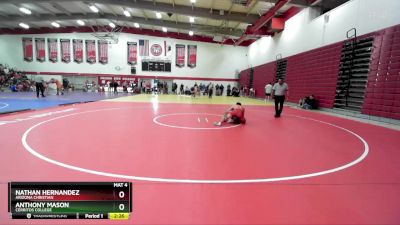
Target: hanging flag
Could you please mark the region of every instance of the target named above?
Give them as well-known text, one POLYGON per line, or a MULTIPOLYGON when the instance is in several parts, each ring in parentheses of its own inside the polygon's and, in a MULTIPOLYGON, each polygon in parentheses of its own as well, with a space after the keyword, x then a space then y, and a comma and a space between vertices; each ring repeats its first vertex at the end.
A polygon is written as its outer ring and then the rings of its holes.
POLYGON ((23 48, 24 60, 30 62, 32 62, 33 58, 33 49, 32 38, 23 38, 22 40, 23 48))
POLYGON ((180 67, 184 67, 185 63, 185 45, 176 44, 176 66, 180 67))
POLYGON ((166 56, 167 52, 167 45, 165 40, 164 42, 164 56, 166 56))
POLYGON ((35 38, 36 50, 36 60, 40 62, 44 62, 45 60, 45 39, 43 38, 35 38))
POLYGON ((127 58, 128 64, 132 65, 136 65, 137 63, 137 42, 127 42, 127 53, 128 57, 127 58))
POLYGON ((164 56, 168 57, 171 56, 172 48, 171 49, 171 44, 169 42, 165 41, 164 42, 164 47, 165 51, 164 52, 164 56))
POLYGON ((54 38, 49 38, 47 39, 48 45, 48 49, 49 55, 48 53, 49 58, 49 62, 50 61, 54 63, 58 61, 58 39, 54 38))
POLYGON ((83 40, 79 39, 73 39, 73 55, 74 61, 78 63, 82 63, 83 61, 83 40))
POLYGON ((104 41, 98 40, 98 46, 99 62, 102 64, 107 64, 108 62, 108 41, 104 41))
POLYGON ((96 45, 94 40, 87 40, 85 41, 86 45, 86 58, 88 63, 92 64, 96 62, 96 50, 95 45, 96 45))
POLYGON ((139 40, 139 55, 142 56, 149 56, 149 40, 139 40))
POLYGON ((188 45, 188 67, 192 68, 196 67, 197 55, 197 45, 188 45))
POLYGON ((69 63, 71 60, 71 54, 70 39, 60 39, 61 47, 61 56, 62 62, 69 63))

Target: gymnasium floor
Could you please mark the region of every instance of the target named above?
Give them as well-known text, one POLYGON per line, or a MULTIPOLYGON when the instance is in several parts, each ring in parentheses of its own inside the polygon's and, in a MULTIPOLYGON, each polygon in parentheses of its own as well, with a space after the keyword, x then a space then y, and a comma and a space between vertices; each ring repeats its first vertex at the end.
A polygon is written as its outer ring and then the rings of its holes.
POLYGON ((203 97, 194 99, 184 96, 167 96, 137 95, 116 98, 83 104, 61 106, 0 116, 1 169, 0 174, 0 224, 108 224, 112 223, 119 224, 400 224, 400 150, 400 131, 325 114, 286 107, 280 119, 274 118, 273 104, 253 99, 218 97, 211 99, 203 97), (133 214, 129 221, 84 221, 80 220, 58 221, 44 220, 12 221, 7 213, 7 183, 11 181, 133 181, 133 214), (239 101, 246 107, 246 125, 216 127, 212 125, 227 107, 239 101))

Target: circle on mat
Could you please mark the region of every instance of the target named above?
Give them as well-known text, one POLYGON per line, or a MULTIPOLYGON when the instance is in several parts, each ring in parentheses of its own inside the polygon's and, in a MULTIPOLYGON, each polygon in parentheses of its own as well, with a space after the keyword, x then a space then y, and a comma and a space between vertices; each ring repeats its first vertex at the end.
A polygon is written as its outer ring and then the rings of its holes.
POLYGON ((0 103, 0 109, 1 109, 5 108, 9 106, 9 104, 1 102, 0 103))
POLYGON ((214 114, 208 113, 174 113, 172 114, 165 114, 157 116, 153 119, 153 122, 159 125, 174 128, 186 129, 199 130, 213 130, 233 128, 240 126, 240 124, 231 124, 227 123, 222 126, 214 126, 214 122, 221 120, 221 115, 214 114))
POLYGON ((169 178, 153 177, 137 176, 122 174, 106 172, 90 169, 88 169, 61 162, 43 155, 29 145, 27 140, 30 132, 42 125, 55 120, 78 115, 102 111, 126 109, 131 108, 140 108, 138 107, 128 107, 126 108, 110 108, 74 113, 52 118, 38 123, 28 128, 24 133, 21 139, 24 148, 30 153, 36 157, 55 165, 74 170, 91 174, 122 179, 130 179, 140 181, 160 182, 179 183, 215 184, 244 183, 253 183, 272 182, 294 180, 308 178, 325 175, 344 170, 357 164, 364 160, 367 156, 369 152, 369 144, 359 135, 352 131, 334 124, 323 121, 310 118, 286 114, 288 116, 324 124, 346 132, 352 135, 362 142, 364 147, 363 152, 359 157, 345 164, 333 168, 315 172, 296 175, 289 176, 248 179, 189 179, 169 178))

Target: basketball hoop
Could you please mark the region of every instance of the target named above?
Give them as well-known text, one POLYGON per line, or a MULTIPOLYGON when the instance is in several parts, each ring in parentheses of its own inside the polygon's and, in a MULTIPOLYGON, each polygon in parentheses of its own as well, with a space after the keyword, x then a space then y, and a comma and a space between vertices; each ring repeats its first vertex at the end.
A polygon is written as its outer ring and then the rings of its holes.
POLYGON ((118 44, 119 38, 119 36, 123 28, 124 27, 118 26, 117 25, 114 29, 113 27, 110 31, 110 28, 102 25, 97 25, 93 27, 92 26, 93 31, 92 36, 96 37, 99 40, 106 41, 110 44, 118 44))

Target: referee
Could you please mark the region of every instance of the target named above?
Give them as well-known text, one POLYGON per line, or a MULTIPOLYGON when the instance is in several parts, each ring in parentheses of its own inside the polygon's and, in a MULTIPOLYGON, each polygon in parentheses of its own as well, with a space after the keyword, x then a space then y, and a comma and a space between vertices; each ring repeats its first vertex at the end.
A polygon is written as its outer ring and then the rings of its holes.
POLYGON ((275 117, 278 118, 279 118, 281 114, 283 109, 283 105, 285 100, 285 96, 287 95, 288 89, 288 85, 280 78, 277 83, 274 84, 272 92, 272 98, 275 99, 275 117))
POLYGON ((44 81, 42 77, 38 76, 37 75, 35 81, 36 90, 37 98, 39 98, 39 93, 41 93, 41 96, 44 97, 45 97, 44 94, 44 84, 43 86, 44 81))

